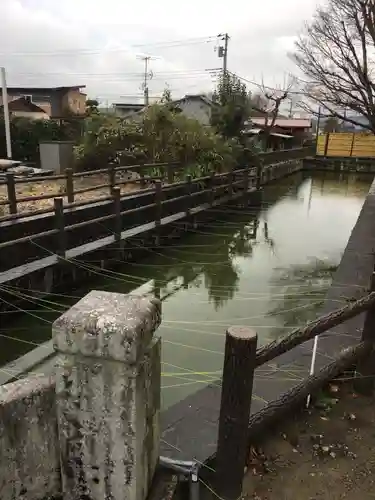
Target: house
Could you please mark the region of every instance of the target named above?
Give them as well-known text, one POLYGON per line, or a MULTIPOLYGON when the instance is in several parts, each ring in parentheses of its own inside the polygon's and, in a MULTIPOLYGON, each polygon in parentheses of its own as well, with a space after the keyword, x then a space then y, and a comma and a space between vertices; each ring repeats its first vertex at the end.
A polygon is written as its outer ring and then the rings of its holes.
MULTIPOLYGON (((277 117, 274 123, 274 127, 284 131, 286 133, 294 136, 302 132, 304 133, 309 132, 312 126, 312 120, 304 118, 285 118, 277 117)), ((266 117, 255 117, 251 119, 252 125, 262 128, 266 127, 266 117)), ((267 125, 272 121, 272 117, 268 117, 267 125)))
MULTIPOLYGON (((188 94, 180 99, 171 101, 169 104, 174 110, 180 112, 188 118, 197 120, 203 125, 210 125, 212 110, 215 105, 213 101, 204 95, 198 94, 188 94)), ((133 121, 141 121, 142 115, 146 108, 144 105, 134 105, 142 107, 138 110, 130 112, 125 116, 133 121)))
MULTIPOLYGON (((312 121, 311 119, 301 118, 293 118, 277 117, 270 134, 269 144, 272 149, 276 149, 285 148, 289 146, 301 145, 306 139, 309 133, 311 133, 312 121)), ((271 124, 272 117, 252 117, 250 122, 245 123, 246 127, 244 133, 248 135, 259 135, 260 139, 266 126, 271 124)))
POLYGON ((114 114, 117 116, 121 118, 125 118, 139 111, 143 110, 144 106, 144 104, 134 103, 115 103, 113 104, 114 114))
MULTIPOLYGON (((66 86, 64 87, 8 87, 7 90, 8 97, 11 101, 17 98, 25 98, 29 101, 43 110, 51 118, 67 118, 73 116, 83 116, 86 111, 86 94, 81 91, 86 86, 66 86)), ((2 103, 2 92, 0 89, 0 106, 2 103)))
MULTIPOLYGON (((49 119, 49 116, 46 111, 32 102, 28 98, 24 97, 8 97, 8 106, 10 117, 22 117, 27 118, 32 120, 41 119, 49 119)), ((4 105, 1 97, 0 100, 0 114, 3 114, 4 105)))
POLYGON ((212 110, 215 106, 215 104, 211 99, 204 95, 198 94, 188 94, 179 100, 175 100, 170 103, 173 108, 181 113, 188 118, 196 120, 203 125, 210 125, 211 120, 212 110))

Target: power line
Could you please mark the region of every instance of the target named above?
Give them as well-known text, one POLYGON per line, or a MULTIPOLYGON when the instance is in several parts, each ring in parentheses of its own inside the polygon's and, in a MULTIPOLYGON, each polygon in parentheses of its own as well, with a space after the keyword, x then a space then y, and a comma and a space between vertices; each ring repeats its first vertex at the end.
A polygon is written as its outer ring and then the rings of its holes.
MULTIPOLYGON (((279 89, 264 85, 263 83, 258 83, 245 78, 235 73, 231 72, 230 72, 232 75, 247 83, 251 84, 259 88, 263 88, 274 92, 278 92, 281 90, 279 89)), ((301 91, 292 91, 292 90, 287 93, 294 95, 301 95, 305 96, 306 94, 305 92, 301 91)))
MULTIPOLYGON (((80 77, 91 76, 99 76, 108 77, 115 76, 122 77, 124 76, 129 77, 133 77, 137 79, 144 76, 144 72, 135 72, 131 73, 123 72, 104 73, 80 72, 73 72, 69 71, 69 72, 10 72, 7 73, 16 76, 59 76, 63 75, 64 76, 68 75, 80 77)), ((206 74, 212 72, 219 72, 221 68, 216 67, 214 68, 188 69, 184 70, 158 71, 157 74, 162 77, 175 76, 173 75, 179 76, 178 75, 182 76, 194 74, 206 74)), ((144 60, 144 56, 140 58, 144 60)))
POLYGON ((133 48, 140 48, 144 47, 157 48, 171 48, 213 42, 218 38, 214 36, 203 37, 163 42, 153 42, 142 44, 132 44, 127 47, 96 49, 73 49, 67 50, 45 51, 38 52, 36 51, 12 52, 10 53, 1 51, 0 56, 24 57, 29 56, 36 57, 63 56, 74 55, 72 56, 81 55, 94 55, 107 52, 128 52, 133 48))

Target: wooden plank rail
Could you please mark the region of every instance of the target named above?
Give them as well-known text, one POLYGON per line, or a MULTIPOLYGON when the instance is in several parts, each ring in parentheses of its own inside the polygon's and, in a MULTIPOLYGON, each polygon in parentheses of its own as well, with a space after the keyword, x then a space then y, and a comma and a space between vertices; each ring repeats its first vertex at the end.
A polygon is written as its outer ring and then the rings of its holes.
POLYGON ((245 456, 244 447, 248 447, 259 439, 260 433, 279 421, 304 402, 312 394, 343 372, 356 366, 357 377, 354 379, 357 390, 366 395, 373 395, 375 372, 375 268, 371 275, 370 293, 363 297, 339 309, 310 322, 304 327, 296 329, 291 333, 257 349, 254 357, 245 349, 236 349, 228 331, 225 351, 217 452, 215 457, 217 466, 213 481, 221 498, 225 500, 236 500, 241 494, 245 456), (252 387, 255 369, 298 346, 362 313, 366 312, 361 341, 358 344, 344 350, 331 362, 322 369, 306 378, 275 400, 270 402, 261 410, 253 414, 248 420, 245 430, 241 415, 247 416, 250 405, 247 397, 242 394, 243 387, 252 387), (229 436, 234 445, 232 449, 228 443, 229 436), (234 413, 240 407, 240 413, 234 413), (242 369, 246 366, 247 373, 242 369))
POLYGON ((367 342, 362 342, 354 346, 345 350, 333 361, 318 372, 308 377, 302 381, 287 393, 269 404, 263 409, 251 416, 249 422, 249 431, 248 438, 250 442, 254 442, 257 438, 262 430, 272 425, 276 421, 281 419, 292 410, 304 403, 309 395, 314 393, 321 388, 324 384, 338 376, 345 371, 351 368, 360 360, 368 355, 371 348, 367 342))
POLYGON ((354 317, 363 312, 368 310, 375 305, 375 292, 371 292, 370 294, 331 313, 321 317, 302 328, 298 328, 284 337, 277 339, 262 347, 257 351, 256 362, 256 366, 258 367, 272 360, 276 357, 284 353, 326 331, 354 317))

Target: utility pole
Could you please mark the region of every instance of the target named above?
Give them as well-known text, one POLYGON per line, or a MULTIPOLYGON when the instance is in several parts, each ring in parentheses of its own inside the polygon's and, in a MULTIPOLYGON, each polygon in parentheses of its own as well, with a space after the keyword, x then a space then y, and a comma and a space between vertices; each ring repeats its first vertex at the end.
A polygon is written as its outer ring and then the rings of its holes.
POLYGON ((148 106, 149 102, 149 98, 148 79, 153 75, 149 74, 148 68, 149 70, 149 62, 152 58, 149 56, 142 56, 139 58, 143 60, 145 65, 144 70, 143 93, 144 91, 144 102, 145 106, 148 106))
POLYGON ((142 87, 144 95, 144 102, 145 106, 148 106, 149 102, 149 90, 148 85, 149 79, 152 79, 153 75, 152 71, 149 71, 149 61, 153 59, 157 59, 155 57, 147 56, 137 56, 137 58, 143 60, 145 64, 144 71, 144 75, 142 87))
POLYGON ((145 106, 148 106, 149 104, 149 98, 148 79, 148 65, 150 58, 150 56, 145 56, 144 59, 145 63, 144 80, 144 90, 145 106))
POLYGON ((289 118, 292 118, 293 116, 293 101, 294 100, 290 99, 290 107, 289 114, 289 118))
POLYGON ((218 37, 220 40, 224 42, 224 45, 220 45, 218 49, 218 56, 219 58, 223 58, 223 74, 226 74, 227 72, 228 51, 228 43, 230 38, 227 32, 224 34, 219 34, 218 37))
POLYGON ((10 128, 10 120, 8 102, 8 96, 6 80, 6 76, 5 67, 0 67, 1 73, 2 95, 4 114, 5 132, 6 140, 7 158, 10 159, 12 158, 11 135, 10 128))

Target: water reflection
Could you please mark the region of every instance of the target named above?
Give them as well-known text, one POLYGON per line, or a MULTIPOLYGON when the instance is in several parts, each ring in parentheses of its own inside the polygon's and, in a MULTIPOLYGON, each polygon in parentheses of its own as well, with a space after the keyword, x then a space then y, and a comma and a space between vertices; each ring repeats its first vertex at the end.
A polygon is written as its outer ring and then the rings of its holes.
MULTIPOLYGON (((337 267, 337 260, 327 260, 312 258, 306 263, 299 265, 293 265, 288 268, 275 268, 271 283, 275 287, 273 295, 275 299, 268 313, 268 316, 277 316, 279 321, 282 326, 292 328, 300 324, 306 323, 314 319, 323 303, 327 292, 331 284, 333 275, 337 267), (305 307, 313 303, 313 307, 305 307)), ((274 332, 275 336, 280 336, 280 331, 277 327, 274 332)))
POLYGON ((258 210, 230 206, 217 208, 213 220, 190 232, 172 246, 146 250, 149 257, 132 264, 122 264, 115 272, 105 271, 93 282, 67 296, 51 298, 54 303, 30 302, 31 315, 16 318, 9 328, 4 329, 0 354, 0 365, 31 349, 30 341, 39 343, 50 339, 52 321, 91 289, 114 291, 122 293, 153 294, 163 300, 163 322, 158 332, 163 338, 163 407, 168 406, 220 376, 225 330, 230 325, 246 325, 255 329, 259 335, 259 342, 263 343, 314 317, 330 283, 332 272, 338 264, 371 182, 371 178, 363 176, 311 173, 299 173, 265 188, 262 206, 258 210))

